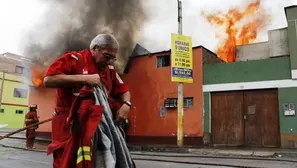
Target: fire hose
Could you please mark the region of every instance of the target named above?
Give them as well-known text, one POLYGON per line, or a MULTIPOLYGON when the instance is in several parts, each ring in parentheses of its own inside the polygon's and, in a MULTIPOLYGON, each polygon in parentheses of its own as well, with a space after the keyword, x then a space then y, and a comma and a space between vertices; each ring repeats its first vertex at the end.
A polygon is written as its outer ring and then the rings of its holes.
POLYGON ((23 128, 17 130, 13 132, 9 133, 4 136, 0 137, 0 140, 10 137, 10 136, 23 131, 29 128, 33 127, 37 125, 40 125, 46 123, 53 120, 51 119, 53 118, 49 118, 49 119, 44 120, 37 123, 32 124, 23 128))

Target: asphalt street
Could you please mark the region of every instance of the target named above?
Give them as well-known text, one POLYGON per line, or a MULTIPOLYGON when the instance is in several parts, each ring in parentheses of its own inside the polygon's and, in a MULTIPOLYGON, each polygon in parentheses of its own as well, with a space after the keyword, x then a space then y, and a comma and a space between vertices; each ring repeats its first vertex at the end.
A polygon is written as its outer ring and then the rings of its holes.
MULTIPOLYGON (((166 156, 162 156, 146 155, 145 153, 139 154, 136 153, 132 155, 136 162, 137 168, 201 168, 232 167, 232 166, 237 167, 241 166, 244 167, 256 167, 279 168, 290 168, 297 167, 297 162, 277 161, 254 160, 238 159, 216 158, 187 157, 182 156, 178 157, 166 156), (183 163, 177 163, 181 161, 183 163), (229 166, 223 166, 227 164, 229 166)), ((21 149, 17 149, 4 147, 0 147, 0 168, 42 168, 52 168, 52 156, 46 156, 46 152, 33 151, 29 151, 21 149)))

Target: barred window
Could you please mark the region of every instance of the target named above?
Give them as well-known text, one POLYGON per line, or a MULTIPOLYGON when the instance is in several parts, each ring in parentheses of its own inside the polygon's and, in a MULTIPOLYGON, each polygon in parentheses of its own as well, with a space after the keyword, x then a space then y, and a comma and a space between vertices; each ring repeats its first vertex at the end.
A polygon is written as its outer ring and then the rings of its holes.
MULTIPOLYGON (((178 99, 176 98, 168 98, 166 99, 164 104, 165 108, 177 108, 178 106, 178 99)), ((192 108, 193 106, 193 97, 186 97, 184 98, 183 107, 186 108, 192 108)))
POLYGON ((170 66, 170 55, 167 55, 163 56, 157 56, 157 68, 166 67, 170 66))
POLYGON ((184 98, 184 108, 192 108, 193 106, 193 97, 189 97, 191 98, 184 98))

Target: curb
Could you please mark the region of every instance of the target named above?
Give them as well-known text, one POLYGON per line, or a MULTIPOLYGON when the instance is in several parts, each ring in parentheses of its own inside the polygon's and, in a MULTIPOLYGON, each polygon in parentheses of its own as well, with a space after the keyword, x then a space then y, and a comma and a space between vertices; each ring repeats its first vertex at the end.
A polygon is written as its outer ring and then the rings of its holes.
MULTIPOLYGON (((159 152, 178 153, 189 154, 201 156, 210 157, 220 157, 224 156, 229 157, 247 157, 266 158, 279 158, 284 157, 293 158, 297 158, 297 150, 296 152, 286 151, 288 152, 276 151, 270 151, 274 153, 275 154, 267 155, 263 155, 263 156, 255 154, 255 151, 253 152, 249 155, 240 154, 224 153, 216 153, 205 151, 194 152, 196 151, 192 150, 196 148, 186 147, 181 148, 177 147, 161 147, 145 146, 141 146, 129 145, 128 143, 128 147, 131 153, 136 152, 154 152, 158 153, 159 152)), ((201 149, 213 149, 211 148, 198 148, 201 149)))
POLYGON ((275 152, 276 157, 277 156, 288 157, 293 157, 297 158, 297 152, 275 152))
POLYGON ((142 146, 128 145, 130 144, 127 145, 130 151, 136 151, 153 152, 166 152, 183 153, 191 153, 190 150, 192 148, 187 148, 171 147, 154 147, 142 146))
MULTIPOLYGON (((51 140, 37 138, 36 140, 35 138, 35 141, 40 142, 44 142, 51 143, 51 140)), ((15 139, 26 140, 26 138, 22 137, 8 137, 4 139, 15 139)), ((0 138, 2 137, 4 136, 0 136, 0 138)))
MULTIPOLYGON (((274 154, 270 156, 258 156, 253 154, 246 156, 248 155, 226 154, 222 154, 209 152, 205 151, 199 152, 192 152, 192 148, 167 147, 163 147, 143 146, 128 145, 128 148, 132 154, 138 155, 142 155, 142 154, 138 152, 154 152, 158 153, 163 152, 171 153, 171 154, 167 155, 170 157, 173 153, 178 153, 182 154, 186 156, 198 157, 219 158, 243 158, 247 157, 252 158, 279 158, 284 157, 293 158, 297 158, 297 152, 274 152, 274 154)), ((30 151, 45 152, 45 153, 48 151, 44 150, 34 149, 30 149, 23 147, 14 146, 10 145, 0 144, 2 147, 18 149, 30 151)), ((36 142, 44 142, 48 143, 52 141, 49 140, 41 139, 37 139, 36 142)), ((20 139, 25 140, 25 138, 18 137, 14 137, 10 139, 20 139)), ((147 154, 154 156, 154 155, 159 156, 161 155, 159 154, 147 154)), ((208 148, 203 148, 206 149, 208 148)))

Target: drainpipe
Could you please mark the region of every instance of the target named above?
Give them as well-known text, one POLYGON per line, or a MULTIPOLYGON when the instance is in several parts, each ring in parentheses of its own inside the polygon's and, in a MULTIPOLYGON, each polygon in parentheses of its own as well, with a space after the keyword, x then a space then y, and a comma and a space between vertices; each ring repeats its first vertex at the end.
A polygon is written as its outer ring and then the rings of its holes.
POLYGON ((0 96, 0 108, 1 110, 2 100, 3 90, 4 86, 5 74, 7 72, 1 72, 3 73, 2 78, 2 82, 0 96))

